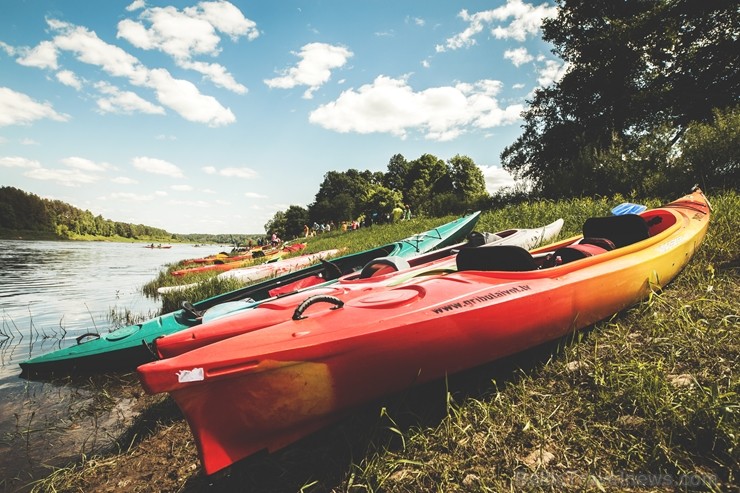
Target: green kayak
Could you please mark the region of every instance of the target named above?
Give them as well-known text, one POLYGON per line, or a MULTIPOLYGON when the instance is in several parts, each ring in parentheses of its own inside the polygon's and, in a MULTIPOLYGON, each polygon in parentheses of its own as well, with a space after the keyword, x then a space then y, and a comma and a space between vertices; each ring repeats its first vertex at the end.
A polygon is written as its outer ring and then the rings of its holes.
POLYGON ((206 310, 228 303, 228 312, 235 310, 234 305, 248 307, 274 296, 280 292, 285 293, 318 283, 332 282, 339 277, 361 269, 369 262, 377 258, 391 256, 409 258, 456 244, 464 240, 472 231, 480 216, 479 211, 433 229, 387 245, 334 259, 222 294, 194 303, 184 303, 182 309, 163 315, 142 323, 121 328, 106 334, 93 333, 83 334, 76 339, 76 344, 32 358, 20 364, 23 378, 60 376, 76 373, 95 373, 131 370, 142 364, 156 359, 149 346, 155 338, 189 328, 202 323, 202 315, 206 310))

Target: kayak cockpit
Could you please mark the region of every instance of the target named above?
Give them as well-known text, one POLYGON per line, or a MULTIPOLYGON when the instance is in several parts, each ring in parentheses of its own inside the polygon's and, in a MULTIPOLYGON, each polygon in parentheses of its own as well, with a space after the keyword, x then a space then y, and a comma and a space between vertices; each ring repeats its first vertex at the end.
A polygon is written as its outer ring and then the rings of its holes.
POLYGON ((484 245, 476 248, 460 250, 456 259, 457 271, 481 271, 524 272, 535 271, 555 267, 586 258, 627 247, 656 236, 676 224, 676 216, 667 211, 655 211, 644 215, 629 214, 625 215, 589 218, 584 224, 582 237, 578 240, 550 251, 533 255, 527 250, 521 247, 510 245, 484 245))

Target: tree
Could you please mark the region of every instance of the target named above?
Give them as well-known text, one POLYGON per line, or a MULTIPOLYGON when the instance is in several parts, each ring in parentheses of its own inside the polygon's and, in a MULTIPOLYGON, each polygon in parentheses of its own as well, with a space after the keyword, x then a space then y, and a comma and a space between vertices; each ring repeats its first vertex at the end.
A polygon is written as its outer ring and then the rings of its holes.
POLYGON ((457 155, 447 161, 448 165, 448 171, 452 186, 452 191, 456 196, 464 201, 473 201, 483 195, 487 195, 485 183, 485 178, 482 171, 470 157, 457 155))
POLYGON ((304 226, 308 225, 309 220, 308 211, 307 209, 296 205, 291 205, 285 212, 284 216, 285 220, 284 231, 280 234, 282 234, 281 238, 296 238, 303 235, 304 231, 304 226))
POLYGON ((505 168, 519 178, 530 179, 536 191, 547 197, 568 195, 628 192, 633 180, 625 179, 623 166, 605 166, 601 159, 605 154, 627 156, 627 160, 648 168, 639 175, 649 175, 668 163, 669 154, 658 156, 658 162, 634 154, 646 149, 643 138, 667 126, 675 130, 671 142, 676 143, 691 122, 710 122, 714 108, 725 108, 736 103, 740 94, 740 79, 736 68, 740 62, 740 9, 732 1, 700 2, 693 0, 627 0, 619 2, 608 0, 558 0, 559 14, 543 23, 543 38, 554 44, 554 51, 570 66, 565 76, 553 86, 537 90, 524 117, 523 134, 500 155, 505 168))
POLYGON ((387 166, 387 171, 383 177, 383 185, 392 190, 397 190, 402 192, 408 189, 408 184, 407 182, 411 166, 409 162, 401 154, 397 154, 392 156, 387 166))
POLYGON ((407 176, 407 188, 404 192, 404 198, 413 210, 419 213, 432 213, 429 206, 433 197, 436 195, 452 191, 452 182, 448 172, 447 166, 444 161, 430 154, 425 154, 410 163, 409 172, 407 176))
POLYGON ((269 236, 272 232, 276 232, 281 238, 285 235, 286 223, 285 211, 278 211, 274 214, 273 218, 264 225, 265 231, 269 236))
POLYGON ((690 126, 683 137, 681 144, 681 156, 679 160, 679 166, 704 187, 716 187, 736 190, 740 188, 740 106, 723 111, 716 111, 714 120, 711 124, 697 123, 690 126))

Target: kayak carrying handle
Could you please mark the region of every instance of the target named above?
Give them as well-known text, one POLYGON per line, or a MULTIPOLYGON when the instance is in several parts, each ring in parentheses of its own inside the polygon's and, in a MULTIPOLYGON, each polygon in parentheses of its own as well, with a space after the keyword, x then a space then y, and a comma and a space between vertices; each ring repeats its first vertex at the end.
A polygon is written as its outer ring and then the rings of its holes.
MULTIPOLYGON (((93 333, 89 332, 79 336, 75 339, 78 345, 83 343, 82 342, 82 338, 83 339, 87 337, 91 337, 94 338, 90 340, 99 339, 101 334, 97 333, 93 333)), ((89 341, 84 341, 87 342, 89 341)))
POLYGON ((296 309, 292 317, 293 320, 299 320, 307 318, 303 316, 303 312, 310 306, 316 303, 323 302, 331 303, 335 305, 331 310, 335 310, 343 307, 344 302, 334 296, 324 295, 314 295, 303 301, 296 309))

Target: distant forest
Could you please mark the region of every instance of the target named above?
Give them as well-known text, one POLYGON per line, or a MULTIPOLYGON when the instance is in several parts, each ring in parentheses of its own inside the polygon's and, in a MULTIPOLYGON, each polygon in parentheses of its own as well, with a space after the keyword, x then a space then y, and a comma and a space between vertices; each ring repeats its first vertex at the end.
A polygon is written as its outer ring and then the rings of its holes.
POLYGON ((144 225, 113 221, 58 200, 49 200, 13 187, 0 187, 0 238, 69 239, 82 239, 91 237, 160 242, 174 242, 179 241, 201 243, 214 243, 231 244, 245 241, 245 236, 194 234, 181 235, 169 233, 165 230, 144 225))

